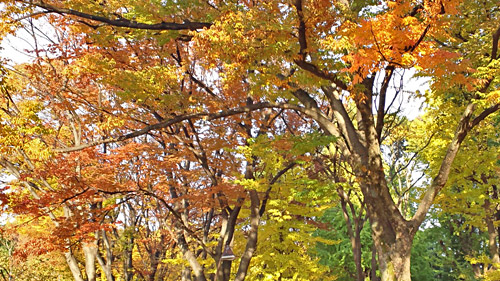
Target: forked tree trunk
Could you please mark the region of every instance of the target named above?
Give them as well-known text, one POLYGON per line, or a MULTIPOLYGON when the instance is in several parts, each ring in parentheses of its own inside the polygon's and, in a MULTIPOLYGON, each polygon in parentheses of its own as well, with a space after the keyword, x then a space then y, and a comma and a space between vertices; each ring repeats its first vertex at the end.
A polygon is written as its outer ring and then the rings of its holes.
MULTIPOLYGON (((408 221, 404 218, 389 191, 383 167, 380 148, 375 137, 376 135, 373 129, 367 129, 368 138, 371 139, 371 144, 367 150, 365 161, 359 167, 356 172, 357 175, 360 180, 360 186, 363 193, 368 215, 371 225, 373 241, 378 255, 379 268, 382 281, 411 281, 410 264, 411 251, 413 239, 421 222, 408 221)), ((370 119, 368 125, 373 121, 370 119)))

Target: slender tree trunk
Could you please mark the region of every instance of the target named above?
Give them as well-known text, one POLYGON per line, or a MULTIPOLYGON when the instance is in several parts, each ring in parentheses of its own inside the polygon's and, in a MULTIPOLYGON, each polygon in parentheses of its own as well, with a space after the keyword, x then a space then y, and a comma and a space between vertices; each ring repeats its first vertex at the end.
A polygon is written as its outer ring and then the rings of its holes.
POLYGON ((123 266, 124 278, 125 281, 131 281, 133 277, 133 266, 132 255, 133 247, 134 239, 129 237, 128 241, 128 245, 126 245, 124 252, 123 266))
POLYGON ((488 238, 488 244, 490 252, 490 256, 492 265, 492 267, 484 272, 497 269, 497 265, 500 263, 499 248, 497 244, 498 235, 496 227, 494 225, 495 212, 496 211, 492 210, 491 204, 489 199, 486 199, 483 206, 485 210, 485 221, 487 226, 488 238))
POLYGON ((71 272, 73 277, 75 281, 84 281, 79 267, 76 259, 70 249, 65 254, 66 260, 71 272))
MULTIPOLYGON (((346 223, 348 235, 350 239, 354 262, 356 267, 356 281, 365 281, 365 276, 362 265, 361 235, 361 231, 363 227, 364 220, 361 217, 361 213, 358 217, 356 214, 355 209, 349 197, 342 188, 338 188, 337 191, 340 196, 342 210, 344 219, 346 223), (348 203, 351 211, 351 217, 347 208, 347 207, 348 203)), ((363 213, 363 210, 358 211, 363 213)))
POLYGON ((365 280, 365 276, 362 265, 362 256, 361 243, 360 232, 356 232, 355 235, 354 239, 351 239, 352 248, 353 252, 354 260, 356 267, 356 280, 359 281, 363 281, 365 280))
MULTIPOLYGON (((230 213, 228 217, 224 218, 225 225, 225 229, 221 232, 221 236, 217 247, 216 254, 218 256, 217 261, 218 266, 216 272, 217 277, 216 278, 217 281, 229 281, 230 276, 231 272, 231 261, 221 261, 220 258, 225 249, 226 245, 230 244, 233 239, 237 218, 241 210, 241 206, 236 206, 230 213)), ((242 203, 245 198, 239 198, 238 202, 242 203)))
POLYGON ((85 243, 82 248, 85 255, 85 268, 87 276, 87 280, 90 281, 96 281, 96 264, 97 248, 95 244, 93 243, 85 243))
POLYGON ((257 248, 258 234, 258 229, 260 221, 260 216, 259 209, 260 201, 256 190, 249 190, 249 195, 251 200, 251 204, 250 209, 251 209, 250 224, 250 229, 248 235, 245 251, 243 252, 235 279, 235 281, 244 281, 253 255, 257 248))
POLYGON ((181 281, 189 281, 193 280, 191 278, 191 269, 189 267, 185 267, 182 272, 182 277, 181 281))
POLYGON ((372 248, 372 254, 371 263, 370 276, 370 280, 373 281, 379 281, 380 279, 377 275, 378 264, 377 259, 377 254, 375 245, 373 243, 372 248))
POLYGON ((178 245, 184 257, 189 263, 193 272, 196 281, 207 281, 207 280, 204 274, 204 270, 202 266, 201 266, 193 252, 189 249, 188 243, 187 243, 184 235, 181 230, 179 230, 178 243, 178 245))
POLYGON ((104 259, 98 251, 97 256, 97 260, 100 266, 106 277, 106 281, 114 281, 115 279, 113 275, 113 273, 112 266, 114 258, 112 251, 112 246, 105 231, 104 230, 100 232, 96 232, 97 237, 101 236, 105 251, 106 255, 105 260, 104 259))

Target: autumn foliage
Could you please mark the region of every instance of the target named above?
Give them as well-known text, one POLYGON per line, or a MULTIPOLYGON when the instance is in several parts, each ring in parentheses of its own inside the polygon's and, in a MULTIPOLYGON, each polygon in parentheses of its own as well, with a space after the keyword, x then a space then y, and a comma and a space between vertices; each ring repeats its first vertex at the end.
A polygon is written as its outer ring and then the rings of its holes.
POLYGON ((485 267, 475 276, 494 276, 499 258, 496 208, 497 198, 498 161, 459 174, 456 167, 472 154, 484 155, 485 159, 499 159, 495 149, 488 145, 497 142, 499 99, 498 61, 499 13, 496 1, 422 0, 373 1, 321 0, 225 1, 145 1, 34 1, 8 0, 1 2, 0 37, 6 47, 13 37, 30 44, 20 48, 26 58, 2 57, 0 101, 0 173, 6 177, 0 200, 12 223, 8 225, 17 250, 8 258, 28 260, 34 256, 63 254, 73 280, 334 280, 342 276, 323 259, 322 246, 343 244, 322 231, 337 231, 322 217, 327 209, 342 213, 356 269, 351 280, 411 280, 410 259, 414 238, 434 203, 447 214, 455 212, 456 192, 471 183, 481 184, 481 192, 474 192, 475 206, 482 206, 481 226, 474 225, 489 235, 491 259, 477 261, 471 252, 468 259, 485 267), (416 98, 425 98, 426 112, 413 122, 402 111, 416 98), (371 263, 366 263, 366 240, 360 233, 370 227, 371 263), (429 89, 408 83, 408 74, 426 78, 429 89), (236 255, 234 262, 223 258, 224 250, 230 246, 236 255), (32 247, 34 252, 21 252, 32 247))

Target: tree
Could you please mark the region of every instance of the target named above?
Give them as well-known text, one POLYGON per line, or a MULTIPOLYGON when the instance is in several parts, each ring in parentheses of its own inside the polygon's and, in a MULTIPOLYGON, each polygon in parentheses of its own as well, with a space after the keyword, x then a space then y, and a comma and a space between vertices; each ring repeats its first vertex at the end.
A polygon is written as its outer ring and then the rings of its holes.
MULTIPOLYGON (((471 261, 477 278, 495 274, 496 266, 498 262, 498 230, 497 226, 499 217, 498 193, 497 189, 498 183, 498 137, 497 133, 498 115, 479 125, 479 130, 464 142, 461 154, 457 158, 453 165, 448 184, 436 201, 436 207, 439 212, 437 216, 449 220, 447 228, 453 229, 452 233, 463 241, 472 241, 471 235, 478 234, 488 249, 480 249, 476 247, 463 245, 461 251, 466 258, 471 261)), ((440 131, 430 141, 430 150, 421 155, 421 159, 429 164, 428 174, 435 174, 436 164, 436 156, 442 153, 441 143, 447 138, 446 131, 440 131)), ((444 121, 441 111, 437 108, 430 108, 425 116, 414 124, 417 130, 428 130, 431 123, 444 121)))
POLYGON ((29 226, 24 222, 20 225, 16 226, 8 225, 2 227, 2 236, 0 240, 0 280, 4 281, 19 280, 72 280, 70 272, 66 269, 61 249, 51 243, 51 237, 47 235, 48 229, 44 228, 43 221, 41 224, 31 221, 29 226))
MULTIPOLYGON (((383 280, 410 280, 410 255, 413 239, 435 199, 446 184, 454 160, 465 137, 482 121, 498 111, 498 41, 500 30, 496 24, 498 13, 494 1, 310 1, 296 0, 263 2, 187 1, 182 2, 114 1, 98 3, 91 1, 6 1, 4 9, 3 32, 9 32, 21 25, 20 19, 30 17, 46 17, 69 36, 66 47, 51 53, 69 55, 76 77, 96 81, 95 86, 104 86, 106 95, 120 95, 126 103, 117 113, 95 106, 87 111, 117 121, 110 129, 94 132, 92 126, 75 127, 91 137, 72 141, 50 142, 47 149, 56 153, 66 153, 105 144, 130 141, 137 138, 167 133, 181 123, 209 126, 251 125, 252 111, 271 109, 273 117, 289 112, 283 119, 284 124, 301 123, 308 127, 318 127, 327 135, 334 136, 342 159, 350 165, 360 187, 370 222, 383 280), (449 113, 449 127, 454 127, 431 182, 423 192, 421 202, 410 218, 401 213, 391 194, 385 175, 381 147, 386 126, 385 117, 390 111, 390 85, 397 70, 413 68, 432 78, 432 90, 424 94, 431 104, 436 102, 444 112, 449 113)), ((198 280, 204 280, 199 267, 184 246, 182 251, 189 260, 198 280)), ((198 140, 190 141, 195 152, 203 152, 198 140)), ((256 209, 258 201, 255 191, 247 191, 256 209)), ((193 139, 202 126, 193 129, 186 125, 193 139)), ((203 162, 207 157, 196 157, 202 168, 207 169, 203 162)), ((253 212, 255 220, 253 226, 257 227, 258 217, 253 212)), ((182 209, 179 205, 171 211, 175 213, 182 209)), ((238 142, 227 142, 229 147, 238 142)))
MULTIPOLYGON (((123 142, 118 146, 104 144, 96 149, 60 153, 55 155, 46 150, 48 142, 73 145, 96 136, 91 133, 97 128, 97 133, 119 130, 126 120, 117 118, 126 111, 136 107, 138 116, 130 115, 129 126, 143 118, 142 124, 151 120, 161 120, 163 114, 171 114, 170 108, 146 109, 152 111, 150 116, 142 114, 143 106, 137 100, 125 101, 112 95, 107 100, 102 97, 97 84, 87 83, 89 77, 68 75, 87 59, 87 53, 82 53, 83 58, 76 55, 70 58, 63 56, 57 59, 38 57, 34 67, 21 66, 8 77, 10 87, 5 88, 4 118, 7 130, 3 130, 6 145, 2 160, 3 168, 18 179, 11 182, 10 207, 16 213, 37 217, 49 215, 56 227, 53 235, 60 239, 59 243, 68 249, 68 263, 76 280, 98 278, 97 262, 109 281, 120 276, 129 281, 135 275, 152 281, 165 273, 163 260, 170 254, 174 256, 180 253, 188 261, 191 268, 186 275, 202 280, 212 278, 227 280, 231 273, 231 263, 220 260, 224 247, 232 243, 241 210, 251 209, 244 224, 248 243, 242 255, 237 278, 244 278, 256 244, 259 219, 265 212, 270 193, 283 175, 295 166, 296 155, 289 155, 288 160, 270 164, 256 156, 239 159, 243 152, 223 149, 226 147, 248 146, 247 139, 264 134, 266 130, 279 131, 274 122, 283 113, 270 111, 236 125, 227 126, 225 119, 219 123, 193 122, 189 120, 184 124, 173 124, 166 133, 150 134, 144 139, 123 142), (77 256, 80 250, 84 252, 85 273, 81 272, 77 256), (113 112, 107 119, 93 111, 97 105, 105 112, 113 112), (27 106, 16 100, 30 97, 27 106), (134 252, 141 256, 140 261, 134 260, 134 252), (48 76, 53 78, 50 85, 45 83, 48 76), (246 204, 249 193, 252 204, 246 204), (116 266, 120 259, 124 267, 116 266), (30 89, 29 93, 23 93, 22 89, 30 89), (26 121, 38 125, 36 129, 26 121), (119 225, 119 217, 126 219, 119 225), (34 192, 27 194, 26 187, 34 192), (242 175, 240 168, 247 170, 242 175), (258 128, 258 135, 252 132, 258 128)), ((58 46, 63 50, 66 43, 60 42, 58 46)), ((285 145, 289 142, 284 138, 280 143, 285 145)), ((308 233, 303 229, 301 233, 307 238, 308 233)), ((288 128, 297 127, 289 123, 288 128)))
POLYGON ((320 258, 320 262, 330 267, 334 271, 340 271, 338 274, 338 280, 351 280, 358 279, 360 274, 364 281, 366 276, 372 280, 376 280, 376 268, 372 268, 373 264, 372 248, 373 244, 368 223, 359 230, 359 233, 352 237, 350 231, 346 227, 343 212, 335 208, 327 210, 322 218, 325 223, 331 227, 317 230, 316 235, 330 239, 339 242, 335 243, 319 243, 317 253, 320 258), (359 236, 359 246, 362 248, 358 251, 353 251, 352 241, 356 238, 355 236, 359 236), (359 254, 360 264, 358 266, 358 258, 354 258, 354 254, 359 254))
POLYGON ((483 250, 481 246, 484 235, 475 229, 464 229, 463 235, 456 235, 459 231, 456 223, 460 221, 460 216, 449 216, 445 214, 436 219, 432 218, 429 227, 418 233, 415 238, 415 242, 412 251, 412 277, 416 280, 476 280, 474 270, 467 258, 471 250, 478 251, 483 250))

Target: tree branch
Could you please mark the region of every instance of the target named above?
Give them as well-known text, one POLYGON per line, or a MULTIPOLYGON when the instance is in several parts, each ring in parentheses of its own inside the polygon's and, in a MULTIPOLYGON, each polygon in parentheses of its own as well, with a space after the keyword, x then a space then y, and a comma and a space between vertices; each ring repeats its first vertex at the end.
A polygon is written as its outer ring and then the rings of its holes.
POLYGON ((299 41, 300 49, 299 53, 301 57, 301 61, 306 59, 307 51, 306 27, 304 17, 302 4, 302 0, 295 0, 294 3, 295 8, 296 8, 298 20, 299 20, 299 25, 298 29, 299 35, 298 37, 299 41))
POLYGON ((362 150, 363 146, 360 140, 360 138, 348 113, 345 107, 340 99, 338 92, 332 87, 325 86, 321 88, 323 92, 324 92, 328 99, 336 121, 344 136, 347 146, 352 150, 362 150))
POLYGON ((276 103, 262 102, 227 110, 221 110, 218 112, 212 113, 206 112, 198 113, 194 113, 177 116, 173 118, 147 126, 143 128, 124 135, 91 142, 71 147, 53 149, 55 152, 64 153, 78 151, 91 147, 108 143, 114 143, 123 141, 147 134, 151 131, 165 128, 174 124, 182 122, 186 120, 199 119, 212 120, 249 112, 261 109, 270 108, 292 109, 303 113, 314 119, 325 131, 327 133, 335 136, 339 136, 337 128, 320 112, 296 105, 285 103, 276 103))
POLYGON ((329 72, 322 70, 321 70, 315 65, 304 60, 299 60, 297 59, 293 61, 298 65, 298 66, 320 78, 330 81, 336 85, 338 87, 343 90, 348 90, 347 84, 346 84, 342 81, 335 75, 329 72))
POLYGON ((446 183, 451 170, 451 166, 455 157, 457 154, 461 144, 470 130, 477 125, 488 116, 500 109, 500 104, 497 104, 484 110, 475 118, 471 121, 472 116, 476 105, 471 103, 466 108, 458 125, 453 139, 449 145, 437 175, 433 180, 430 187, 427 190, 415 214, 411 220, 413 224, 414 228, 412 231, 416 232, 419 226, 424 219, 434 199, 446 183))
POLYGON ((387 92, 389 85, 391 79, 394 72, 395 67, 391 65, 386 68, 386 74, 383 81, 380 92, 379 97, 379 103, 377 111, 376 129, 378 137, 380 142, 382 138, 382 130, 384 125, 385 109, 386 100, 387 92))
POLYGON ((498 45, 499 40, 500 36, 500 26, 499 26, 496 31, 493 35, 492 46, 491 60, 497 59, 498 45))
POLYGON ((291 162, 291 163, 281 170, 273 177, 269 183, 269 186, 265 193, 264 198, 262 201, 259 211, 259 215, 261 216, 264 214, 266 207, 268 199, 269 201, 270 193, 271 191, 273 186, 282 175, 283 175, 289 170, 295 166, 296 164, 295 162, 291 162))
POLYGON ((480 114, 472 120, 470 124, 471 128, 476 126, 477 125, 488 116, 493 113, 499 110, 500 108, 500 103, 499 103, 487 108, 480 114))
POLYGON ((186 20, 182 23, 167 22, 163 22, 154 24, 150 24, 142 23, 122 18, 116 19, 111 19, 101 16, 94 15, 66 8, 62 8, 58 7, 40 1, 38 2, 31 2, 31 4, 40 8, 44 9, 48 12, 76 16, 82 18, 104 23, 110 25, 118 27, 123 27, 136 29, 157 30, 196 30, 205 28, 209 28, 213 23, 201 22, 191 22, 186 20))
POLYGON ((425 37, 427 33, 430 28, 430 24, 428 24, 423 32, 415 44, 409 48, 409 51, 412 52, 418 47, 425 37))

